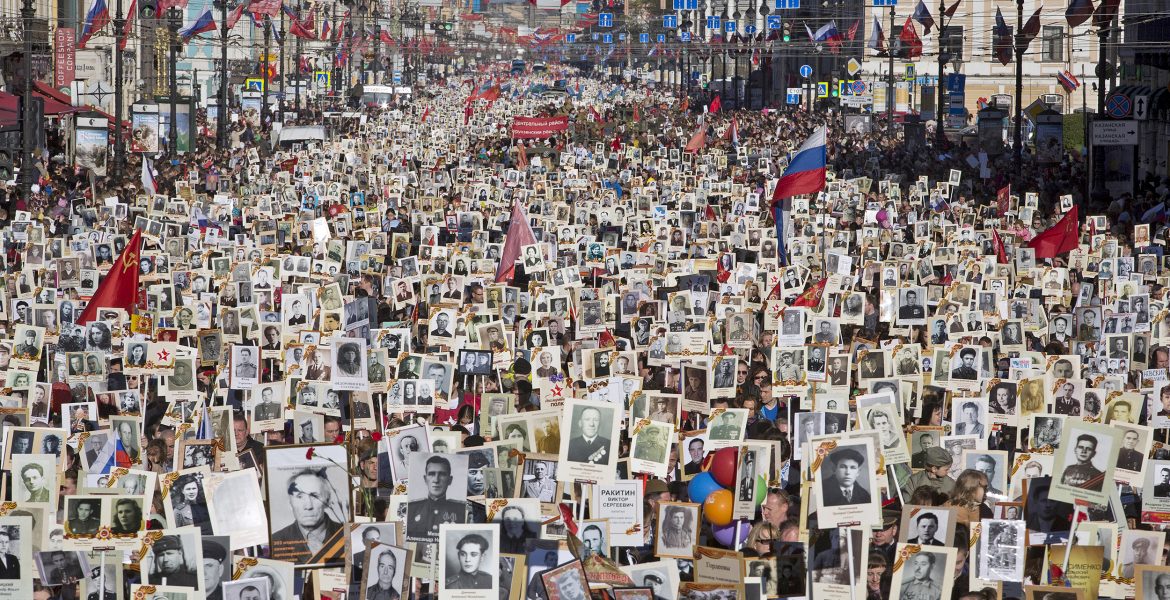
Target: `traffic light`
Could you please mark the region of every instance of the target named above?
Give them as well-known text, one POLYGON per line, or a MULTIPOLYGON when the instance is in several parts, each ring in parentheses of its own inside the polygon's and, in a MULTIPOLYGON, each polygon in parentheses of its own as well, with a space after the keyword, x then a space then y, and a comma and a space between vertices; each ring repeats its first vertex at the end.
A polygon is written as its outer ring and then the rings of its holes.
POLYGON ((790 42, 791 38, 791 31, 792 23, 787 21, 783 23, 782 32, 782 38, 784 42, 790 42))
POLYGON ((831 96, 835 98, 839 96, 839 91, 840 87, 838 78, 833 76, 830 89, 831 96))

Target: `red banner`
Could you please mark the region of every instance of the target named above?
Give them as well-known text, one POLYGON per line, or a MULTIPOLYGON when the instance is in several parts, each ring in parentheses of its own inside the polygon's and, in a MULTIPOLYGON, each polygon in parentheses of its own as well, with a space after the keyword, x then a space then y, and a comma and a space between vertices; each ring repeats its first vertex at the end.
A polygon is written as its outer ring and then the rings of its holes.
POLYGON ((54 58, 54 84, 57 89, 68 87, 75 78, 76 37, 74 28, 59 28, 55 31, 54 58))
POLYGON ((522 139, 547 138, 568 129, 568 116, 560 116, 556 117, 515 117, 512 126, 512 137, 522 139))

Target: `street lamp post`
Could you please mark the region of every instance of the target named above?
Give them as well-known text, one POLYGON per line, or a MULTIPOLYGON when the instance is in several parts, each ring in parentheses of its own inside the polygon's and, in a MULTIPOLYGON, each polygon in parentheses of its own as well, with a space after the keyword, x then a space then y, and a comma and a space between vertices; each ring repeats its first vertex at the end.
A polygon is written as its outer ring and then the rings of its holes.
POLYGON ((178 155, 177 141, 177 79, 176 68, 179 44, 179 11, 173 7, 169 9, 170 49, 169 80, 169 106, 168 149, 171 159, 178 155))
POLYGON ((228 107, 228 54, 227 50, 228 44, 228 0, 221 0, 221 18, 220 22, 221 36, 220 79, 217 125, 217 149, 224 152, 228 147, 227 121, 229 112, 228 107))
POLYGON ((34 141, 36 129, 42 124, 32 122, 34 113, 31 108, 33 100, 33 71, 32 56, 33 52, 32 25, 36 10, 33 0, 23 0, 21 11, 21 15, 23 23, 24 71, 24 76, 22 96, 22 159, 20 173, 21 192, 25 199, 30 197, 35 179, 34 168, 34 141))
POLYGON ((1015 93, 1013 145, 1015 166, 1018 175, 1022 171, 1022 156, 1023 152, 1022 131, 1022 96, 1023 92, 1022 81, 1022 67, 1024 52, 1024 0, 1016 0, 1017 8, 1017 33, 1015 39, 1016 69, 1015 76, 1015 93))
POLYGON ((262 85, 261 129, 263 129, 264 124, 268 122, 269 113, 268 100, 268 90, 270 82, 268 77, 268 73, 270 54, 271 30, 271 17, 265 14, 264 21, 264 55, 263 59, 260 63, 262 71, 261 73, 262 85))
POLYGON ((940 147, 945 142, 944 111, 944 94, 945 86, 944 79, 945 75, 944 68, 948 58, 944 50, 944 37, 946 30, 946 11, 945 0, 940 0, 939 9, 938 54, 938 80, 936 84, 937 100, 935 113, 936 119, 936 139, 940 147))
POLYGON ((887 50, 889 57, 887 85, 886 95, 887 105, 887 136, 892 140, 894 136, 894 117, 893 115, 896 104, 896 94, 894 78, 894 47, 892 38, 894 29, 895 19, 895 8, 892 4, 890 7, 890 27, 889 29, 891 38, 887 45, 887 50))
POLYGON ((114 120, 114 170, 115 178, 120 179, 124 173, 125 161, 125 145, 122 130, 122 118, 124 102, 123 95, 124 94, 122 49, 125 43, 124 19, 122 0, 117 0, 115 7, 115 15, 113 22, 115 37, 115 47, 113 52, 115 71, 115 97, 114 120))

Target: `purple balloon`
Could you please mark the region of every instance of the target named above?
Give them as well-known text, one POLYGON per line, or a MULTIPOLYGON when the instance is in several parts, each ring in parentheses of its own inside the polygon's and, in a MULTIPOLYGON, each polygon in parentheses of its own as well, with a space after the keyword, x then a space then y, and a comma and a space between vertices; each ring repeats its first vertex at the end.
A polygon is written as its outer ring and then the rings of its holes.
POLYGON ((735 533, 737 525, 740 529, 739 540, 742 544, 746 539, 751 527, 750 521, 745 519, 734 521, 725 526, 718 526, 712 525, 712 531, 716 540, 722 545, 731 549, 735 541, 735 533))

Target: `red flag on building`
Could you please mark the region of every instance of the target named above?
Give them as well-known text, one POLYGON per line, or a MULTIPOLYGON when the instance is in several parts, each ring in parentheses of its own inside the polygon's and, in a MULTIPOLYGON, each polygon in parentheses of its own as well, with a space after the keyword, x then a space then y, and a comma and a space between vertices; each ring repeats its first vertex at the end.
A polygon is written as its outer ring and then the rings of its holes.
POLYGON ((1034 249, 1036 258, 1054 258, 1058 255, 1065 253, 1077 248, 1079 243, 1079 229, 1080 229, 1077 206, 1075 204, 1072 209, 1055 225, 1037 236, 1028 242, 1027 246, 1034 249))
POLYGON ((83 325, 96 319, 97 310, 101 308, 121 308, 131 313, 137 300, 139 285, 139 264, 141 245, 141 229, 136 229, 123 251, 104 278, 75 324, 83 325))
POLYGON ((915 30, 912 17, 907 17, 899 36, 899 40, 901 44, 899 56, 912 59, 923 55, 923 45, 921 40, 915 30))
POLYGON ((1039 33, 1041 28, 1040 17, 1040 13, 1043 7, 1038 7, 1025 24, 1020 32, 1019 38, 1018 42, 1022 48, 1025 53, 1030 44, 1039 33))
POLYGON ((525 214, 518 201, 514 201, 501 259, 496 271, 495 282, 511 281, 514 276, 516 262, 521 257, 521 247, 534 244, 536 240, 525 214))

